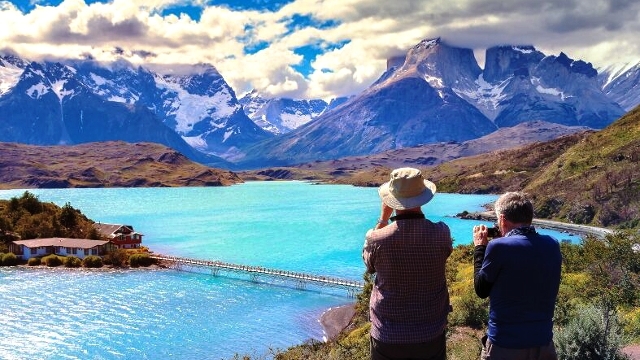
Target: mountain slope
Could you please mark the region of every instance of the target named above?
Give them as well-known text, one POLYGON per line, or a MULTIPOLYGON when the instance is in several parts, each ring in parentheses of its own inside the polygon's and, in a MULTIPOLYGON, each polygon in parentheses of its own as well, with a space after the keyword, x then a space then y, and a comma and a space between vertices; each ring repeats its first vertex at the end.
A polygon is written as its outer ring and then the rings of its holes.
POLYGON ((603 69, 599 75, 599 79, 605 93, 609 98, 618 103, 628 112, 640 104, 640 62, 634 64, 625 64, 616 67, 614 66, 603 69))
MULTIPOLYGON (((522 123, 510 128, 502 128, 488 135, 460 143, 452 142, 445 142, 391 150, 376 154, 364 156, 354 156, 325 161, 318 161, 302 164, 292 167, 276 167, 238 173, 246 180, 272 180, 276 179, 305 180, 352 184, 362 186, 378 186, 383 182, 387 181, 390 170, 398 167, 432 168, 440 164, 485 153, 477 159, 487 158, 494 159, 494 155, 501 150, 518 148, 531 149, 542 143, 561 138, 568 143, 574 144, 582 135, 566 136, 591 130, 585 127, 569 127, 553 123, 539 122, 522 123)), ((478 192, 484 184, 470 181, 463 177, 456 177, 456 192, 478 192)), ((535 160, 541 158, 536 150, 524 156, 531 156, 535 160)), ((516 157, 509 161, 517 162, 524 157, 518 152, 516 157)), ((439 188, 447 189, 446 183, 439 183, 439 188)), ((544 151, 550 151, 561 146, 553 146, 544 151)), ((492 160, 488 165, 495 166, 492 160)), ((500 185, 507 186, 503 181, 500 185)), ((535 167, 538 163, 530 165, 535 167)), ((561 147, 567 148, 566 144, 561 147)))
POLYGON ((14 56, 0 56, 0 131, 0 140, 44 145, 71 144, 109 140, 123 140, 131 142, 148 141, 166 144, 198 162, 227 167, 232 165, 217 157, 222 156, 231 158, 245 146, 271 136, 257 126, 245 115, 232 90, 212 65, 193 65, 187 74, 160 74, 141 67, 137 68, 123 61, 107 65, 88 60, 84 61, 28 63, 14 56))
POLYGON ((351 100, 288 134, 259 143, 246 152, 250 155, 240 161, 240 168, 262 167, 272 165, 287 165, 352 156, 366 155, 423 144, 452 141, 461 142, 483 136, 502 127, 512 127, 525 122, 541 121, 570 126, 585 126, 596 129, 603 128, 624 114, 624 110, 604 94, 596 76, 597 72, 590 64, 580 60, 572 60, 562 53, 558 56, 547 56, 531 46, 499 46, 487 49, 487 62, 484 70, 479 67, 471 50, 450 46, 438 38, 423 41, 409 50, 406 55, 389 59, 387 71, 370 87, 351 100))
POLYGON ((640 107, 636 107, 620 119, 604 129, 591 135, 568 150, 551 164, 526 189, 535 194, 538 199, 542 200, 542 206, 551 215, 561 217, 577 223, 592 223, 607 226, 618 224, 637 226, 640 213, 640 107))
POLYGON ((537 217, 554 218, 573 223, 610 227, 639 227, 640 208, 640 106, 602 130, 579 133, 554 140, 525 146, 517 149, 500 151, 490 154, 459 159, 430 168, 425 169, 425 175, 434 180, 441 190, 447 192, 498 193, 523 190, 533 197, 537 217))
POLYGON ((383 75, 383 79, 361 94, 315 120, 283 136, 260 143, 246 152, 251 154, 240 165, 246 167, 258 167, 266 162, 270 164, 290 164, 355 155, 365 155, 392 149, 440 141, 463 141, 482 136, 495 130, 496 126, 477 109, 448 88, 437 88, 432 85, 442 82, 424 72, 435 67, 436 74, 446 81, 453 81, 457 73, 468 73, 473 77, 479 71, 471 50, 461 50, 450 47, 438 40, 420 42, 409 52, 402 67, 397 68, 390 74, 383 75))
POLYGON ((320 99, 305 100, 301 99, 279 98, 272 98, 268 99, 261 96, 255 91, 251 92, 238 100, 243 107, 245 113, 252 121, 265 130, 277 135, 283 134, 291 131, 303 125, 316 118, 326 111, 331 109, 332 104, 320 99))

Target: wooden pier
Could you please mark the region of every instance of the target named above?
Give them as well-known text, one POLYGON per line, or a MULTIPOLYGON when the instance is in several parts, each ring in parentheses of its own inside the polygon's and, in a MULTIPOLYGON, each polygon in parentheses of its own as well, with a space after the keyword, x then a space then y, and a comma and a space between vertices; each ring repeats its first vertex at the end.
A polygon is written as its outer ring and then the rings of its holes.
POLYGON ((212 275, 218 276, 221 271, 225 271, 249 274, 251 280, 257 282, 260 277, 274 278, 293 282, 298 289, 305 289, 308 284, 345 289, 350 297, 355 297, 356 293, 362 290, 364 286, 363 282, 351 280, 347 280, 334 277, 309 274, 284 270, 261 267, 236 264, 218 261, 203 260, 161 255, 151 255, 152 258, 168 263, 171 268, 179 270, 186 270, 185 268, 191 267, 202 268, 210 270, 212 275))

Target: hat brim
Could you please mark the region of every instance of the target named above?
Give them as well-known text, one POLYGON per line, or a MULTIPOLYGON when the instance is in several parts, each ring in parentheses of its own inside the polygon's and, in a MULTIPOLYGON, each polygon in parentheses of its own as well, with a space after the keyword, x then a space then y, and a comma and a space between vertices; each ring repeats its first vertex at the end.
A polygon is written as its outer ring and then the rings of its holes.
POLYGON ((399 198, 394 196, 389 189, 390 182, 386 182, 380 186, 378 192, 381 199, 385 204, 394 209, 399 210, 404 210, 419 207, 427 203, 432 200, 436 192, 436 185, 432 182, 426 179, 424 180, 425 189, 422 193, 416 196, 408 198, 399 198))

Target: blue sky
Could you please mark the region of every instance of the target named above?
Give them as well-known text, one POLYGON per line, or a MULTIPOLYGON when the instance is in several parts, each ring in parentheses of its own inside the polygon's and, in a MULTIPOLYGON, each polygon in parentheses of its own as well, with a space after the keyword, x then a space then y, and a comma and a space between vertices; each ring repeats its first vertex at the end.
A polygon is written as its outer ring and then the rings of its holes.
POLYGON ((423 0, 151 0, 0 0, 0 52, 12 52, 30 60, 91 57, 100 61, 109 62, 122 57, 135 64, 154 66, 165 71, 186 71, 188 65, 203 62, 213 64, 239 95, 255 89, 267 96, 283 96, 297 98, 326 98, 357 94, 378 79, 385 70, 387 58, 404 53, 423 39, 440 37, 449 44, 473 49, 482 67, 485 48, 496 45, 532 45, 549 55, 557 55, 562 51, 572 58, 584 60, 600 67, 640 61, 640 0, 612 0, 569 1, 561 0, 451 0, 445 1, 423 0))

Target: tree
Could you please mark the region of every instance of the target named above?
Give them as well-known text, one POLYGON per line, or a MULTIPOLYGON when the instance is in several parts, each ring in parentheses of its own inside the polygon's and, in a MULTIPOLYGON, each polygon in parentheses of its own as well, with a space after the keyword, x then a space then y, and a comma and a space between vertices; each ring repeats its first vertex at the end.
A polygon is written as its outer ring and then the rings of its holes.
POLYGON ((584 251, 584 262, 590 264, 586 269, 593 281, 594 294, 599 294, 597 301, 604 309, 613 309, 619 306, 636 306, 640 299, 640 253, 636 250, 640 240, 640 235, 636 232, 627 231, 625 232, 617 232, 602 239, 587 238, 583 243, 584 251))
POLYGON ((68 201, 62 208, 60 213, 59 220, 60 224, 64 226, 65 228, 70 229, 74 228, 78 223, 77 215, 78 216, 77 210, 72 207, 68 201))
POLYGON ((25 191, 21 198, 19 198, 19 203, 22 208, 26 210, 33 215, 42 212, 43 208, 42 204, 36 195, 29 192, 25 191))

